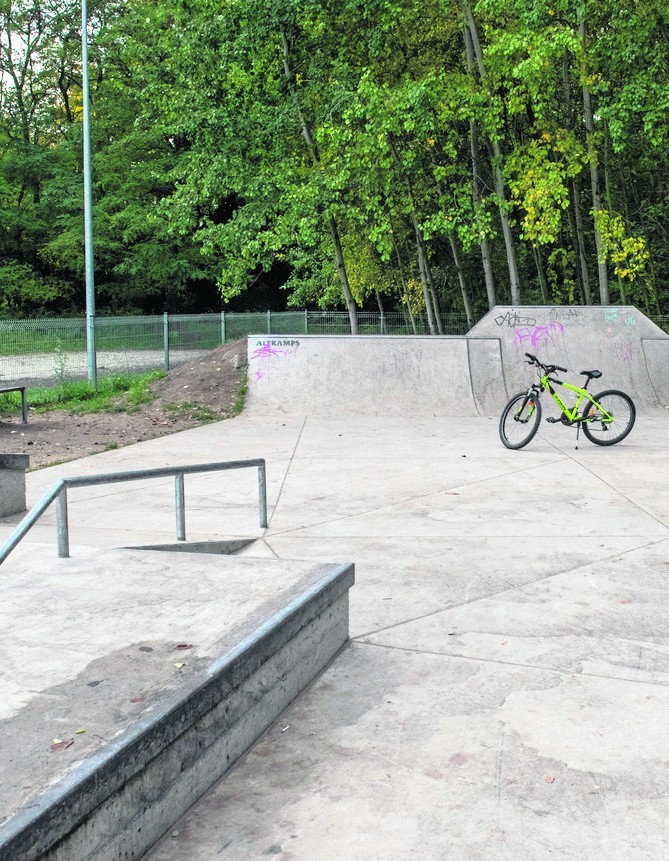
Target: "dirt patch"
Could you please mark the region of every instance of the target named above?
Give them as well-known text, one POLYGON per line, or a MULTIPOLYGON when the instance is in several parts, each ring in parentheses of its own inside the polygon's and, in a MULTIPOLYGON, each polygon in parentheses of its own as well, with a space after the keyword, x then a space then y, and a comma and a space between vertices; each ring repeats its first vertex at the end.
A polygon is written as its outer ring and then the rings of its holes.
POLYGON ((41 414, 29 413, 28 425, 21 424, 20 417, 0 416, 0 452, 29 454, 31 468, 46 466, 187 429, 212 421, 225 419, 236 413, 247 366, 247 340, 242 339, 215 349, 202 358, 170 371, 167 376, 150 385, 154 400, 128 411, 124 409, 89 414, 55 411, 41 414))

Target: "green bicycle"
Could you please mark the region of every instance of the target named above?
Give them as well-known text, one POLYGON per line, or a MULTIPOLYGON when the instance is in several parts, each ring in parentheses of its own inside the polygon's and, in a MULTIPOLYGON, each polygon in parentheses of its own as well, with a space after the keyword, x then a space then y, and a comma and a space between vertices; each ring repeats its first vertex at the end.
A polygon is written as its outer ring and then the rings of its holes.
POLYGON ((562 413, 561 419, 550 417, 545 420, 550 423, 562 422, 565 426, 577 426, 576 448, 578 448, 578 435, 581 428, 587 439, 593 443, 604 446, 616 444, 625 438, 633 428, 636 416, 635 405, 628 395, 618 390, 606 390, 594 396, 586 389, 591 380, 600 378, 602 374, 600 370, 582 371, 587 380, 582 388, 565 382, 553 376, 557 371, 567 373, 567 369, 554 365, 544 365, 534 355, 526 353, 527 363, 537 367, 539 382, 529 386, 527 390, 514 396, 505 407, 500 420, 499 431, 502 442, 509 449, 520 449, 529 443, 537 433, 542 413, 540 398, 542 390, 548 390, 562 413), (571 408, 567 407, 554 389, 553 385, 559 385, 577 394, 577 399, 571 408))

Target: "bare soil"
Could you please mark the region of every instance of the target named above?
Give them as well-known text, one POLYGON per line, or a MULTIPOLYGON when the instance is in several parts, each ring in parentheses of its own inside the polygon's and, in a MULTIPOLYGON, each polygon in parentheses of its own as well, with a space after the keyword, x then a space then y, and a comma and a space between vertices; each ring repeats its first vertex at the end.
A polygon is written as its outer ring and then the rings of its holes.
POLYGON ((129 409, 120 397, 112 410, 87 414, 59 410, 40 414, 29 412, 27 425, 22 425, 20 416, 0 415, 0 453, 20 453, 30 455, 30 468, 43 467, 184 430, 209 422, 228 418, 236 413, 246 372, 247 358, 246 340, 242 339, 215 349, 199 360, 190 362, 168 373, 166 377, 151 384, 152 401, 129 409))

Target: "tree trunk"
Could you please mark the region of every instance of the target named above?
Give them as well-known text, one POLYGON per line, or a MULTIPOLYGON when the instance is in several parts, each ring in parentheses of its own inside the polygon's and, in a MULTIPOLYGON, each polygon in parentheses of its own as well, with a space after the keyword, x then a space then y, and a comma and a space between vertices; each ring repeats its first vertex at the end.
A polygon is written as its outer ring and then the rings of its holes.
MULTIPOLYGON (((481 188, 482 184, 481 177, 480 159, 477 128, 475 122, 470 118, 470 146, 472 169, 472 194, 475 212, 481 205, 482 197, 481 188)), ((489 309, 493 308, 496 304, 495 287, 488 239, 484 236, 480 241, 480 247, 489 309)), ((464 31, 464 39, 466 48, 468 68, 472 75, 474 64, 474 56, 470 32, 466 25, 464 31)))
MULTIPOLYGON (((513 304, 521 304, 520 284, 517 261, 512 233, 506 207, 505 191, 501 167, 503 157, 500 145, 497 140, 492 140, 493 154, 492 167, 502 229, 505 244, 511 291, 511 299, 513 304)), ((464 7, 467 29, 471 42, 471 48, 479 73, 482 84, 487 81, 485 65, 475 20, 469 4, 465 2, 464 7)), ((465 34, 465 45, 469 43, 465 34)))
MULTIPOLYGON (((608 134, 605 134, 604 145, 604 191, 608 210, 611 214, 614 210, 612 203, 609 169, 608 138, 608 134)), ((620 301, 623 305, 627 304, 627 300, 624 282, 620 275, 617 275, 616 278, 620 297, 620 301)))
MULTIPOLYGON (((568 213, 572 234, 574 239, 576 255, 579 261, 579 280, 582 304, 591 305, 592 299, 589 276, 581 211, 580 188, 580 180, 578 174, 572 179, 571 188, 573 212, 569 209, 568 213)), ((566 51, 563 62, 563 89, 569 128, 574 130, 574 115, 570 84, 570 55, 566 51)))
POLYGON ((337 225, 335 219, 330 217, 328 222, 335 250, 335 259, 340 282, 350 320, 351 330, 351 334, 355 335, 359 334, 357 314, 357 307, 350 288, 345 263, 341 242, 337 225))
MULTIPOLYGON (((342 292, 350 319, 351 333, 355 335, 359 333, 357 314, 357 307, 350 288, 338 226, 334 218, 329 215, 328 224, 334 246, 334 253, 336 266, 342 292)), ((301 129, 313 166, 321 169, 319 154, 299 102, 297 91, 294 85, 293 74, 291 70, 289 44, 285 33, 282 29, 283 61, 284 77, 295 106, 301 129)))
POLYGON ((426 250, 424 238, 418 222, 413 188, 410 178, 405 171, 393 140, 389 138, 390 149, 396 165, 404 178, 411 204, 411 211, 410 215, 416 240, 419 268, 430 334, 443 334, 437 299, 426 250))
POLYGON ((578 176, 572 180, 572 192, 574 221, 578 258, 579 260, 584 304, 588 305, 592 305, 592 297, 589 278, 589 272, 585 247, 585 242, 581 210, 580 193, 580 184, 578 176))
POLYGON ((414 228, 416 240, 419 269, 430 335, 434 335, 438 333, 437 326, 430 287, 427 273, 429 268, 424 246, 423 238, 414 212, 412 214, 412 220, 414 228))
POLYGON ((648 263, 651 277, 650 280, 650 292, 652 293, 652 297, 655 309, 655 313, 659 316, 661 312, 658 293, 656 285, 657 281, 656 278, 656 274, 652 252, 649 251, 648 263))
MULTIPOLYGON (((598 160, 594 142, 594 123, 589 90, 585 82, 582 88, 584 109, 584 113, 590 170, 594 219, 595 241, 597 255, 600 296, 600 304, 609 305, 608 277, 606 263, 604 259, 602 238, 595 214, 601 210, 600 183, 599 179, 598 160)), ((585 51, 585 21, 580 23, 580 37, 585 51)))
POLYGON ((449 231, 449 240, 457 273, 461 291, 465 313, 467 318, 468 329, 473 328, 473 317, 471 307, 470 299, 466 282, 464 275, 460 253, 453 233, 449 231))
POLYGON ((548 291, 548 287, 545 274, 543 270, 543 261, 541 255, 540 246, 533 244, 532 245, 533 256, 537 270, 541 293, 543 301, 546 305, 552 304, 548 291))
POLYGON ((434 283, 423 236, 421 230, 420 237, 423 247, 423 261, 424 269, 435 315, 437 332, 439 334, 443 334, 443 328, 440 307, 437 292, 434 283))
POLYGON ((391 238, 397 261, 398 271, 398 275, 401 287, 401 297, 403 305, 406 306, 414 336, 417 334, 417 330, 415 320, 409 299, 407 287, 404 275, 402 262, 400 252, 396 242, 394 231, 391 225, 391 238))

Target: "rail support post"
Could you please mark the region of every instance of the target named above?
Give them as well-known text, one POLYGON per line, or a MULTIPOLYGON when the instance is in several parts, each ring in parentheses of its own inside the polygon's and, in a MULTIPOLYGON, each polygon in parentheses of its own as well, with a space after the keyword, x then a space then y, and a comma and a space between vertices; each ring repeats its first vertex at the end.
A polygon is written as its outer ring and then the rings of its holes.
POLYGON ((58 558, 69 558, 69 534, 68 515, 67 488, 65 485, 56 498, 56 514, 57 534, 58 558))
POLYGON ((258 466, 259 501, 260 526, 266 529, 268 525, 267 512, 266 475, 266 467, 264 459, 258 466))
POLYGON ((185 520, 185 505, 184 476, 183 472, 175 475, 175 499, 176 521, 176 536, 178 541, 186 541, 185 520))

